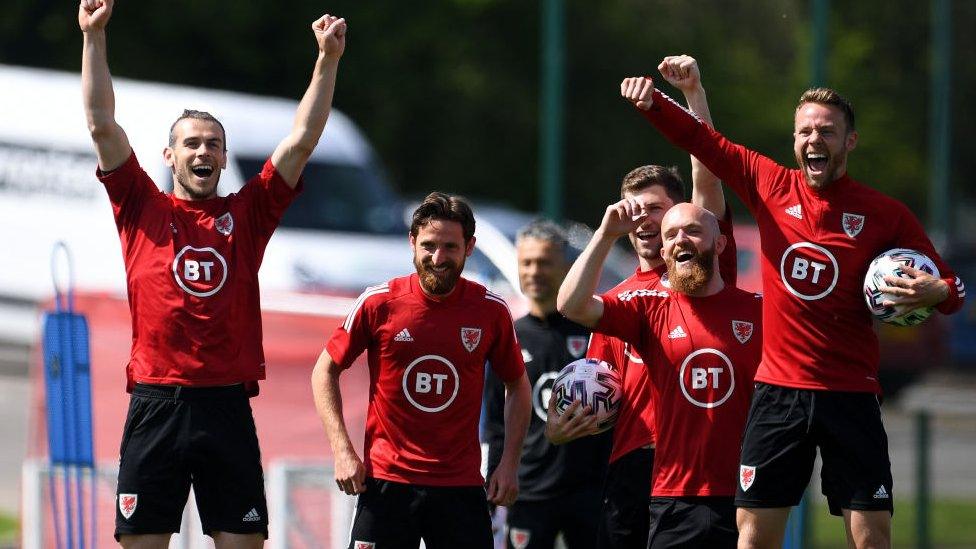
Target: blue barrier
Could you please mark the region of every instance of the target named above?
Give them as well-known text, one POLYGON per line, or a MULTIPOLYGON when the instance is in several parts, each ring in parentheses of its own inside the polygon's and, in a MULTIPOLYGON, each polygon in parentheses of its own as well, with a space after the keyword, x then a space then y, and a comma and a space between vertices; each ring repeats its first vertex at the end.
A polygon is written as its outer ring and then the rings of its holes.
POLYGON ((96 478, 93 447, 89 334, 87 321, 84 316, 74 312, 73 291, 70 281, 71 263, 69 251, 64 243, 58 242, 52 257, 52 275, 55 280, 55 310, 45 313, 43 323, 43 352, 48 442, 50 463, 49 490, 56 547, 70 549, 86 547, 86 537, 90 537, 90 547, 96 548, 96 478), (56 260, 59 249, 67 256, 69 279, 66 292, 62 292, 57 280, 56 260), (86 506, 86 491, 91 498, 86 506), (63 481, 60 490, 57 485, 58 479, 63 481))

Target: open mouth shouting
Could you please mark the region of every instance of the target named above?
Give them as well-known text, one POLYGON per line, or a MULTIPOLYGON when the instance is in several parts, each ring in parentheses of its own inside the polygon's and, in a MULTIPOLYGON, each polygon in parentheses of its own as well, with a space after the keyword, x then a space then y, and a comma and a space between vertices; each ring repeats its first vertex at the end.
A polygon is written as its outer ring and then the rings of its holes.
POLYGON ((675 263, 678 266, 684 266, 690 263, 696 258, 697 254, 694 250, 686 249, 682 249, 677 251, 674 255, 675 263))
POLYGON ((201 165, 191 166, 191 172, 199 178, 203 179, 207 179, 214 173, 215 169, 212 165, 206 164, 199 164, 201 165))
POLYGON ((823 175, 826 171, 829 165, 829 156, 823 152, 809 152, 804 155, 804 162, 809 174, 812 175, 823 175))

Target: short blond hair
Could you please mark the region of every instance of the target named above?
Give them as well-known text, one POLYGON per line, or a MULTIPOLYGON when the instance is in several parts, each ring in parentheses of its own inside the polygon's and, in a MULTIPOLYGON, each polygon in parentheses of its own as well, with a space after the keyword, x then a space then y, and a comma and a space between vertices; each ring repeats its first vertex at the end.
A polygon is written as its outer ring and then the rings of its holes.
POLYGON ((801 96, 797 108, 798 111, 804 104, 813 103, 832 106, 841 110, 844 116, 847 127, 847 132, 855 131, 855 114, 853 105, 849 100, 831 88, 821 87, 807 89, 801 96))

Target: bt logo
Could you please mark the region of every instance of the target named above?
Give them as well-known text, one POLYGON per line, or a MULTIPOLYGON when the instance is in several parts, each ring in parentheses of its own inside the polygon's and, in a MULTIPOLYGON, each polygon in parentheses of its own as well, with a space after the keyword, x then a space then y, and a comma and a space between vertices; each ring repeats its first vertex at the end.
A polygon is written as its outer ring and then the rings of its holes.
POLYGON ((729 358, 719 350, 708 348, 695 351, 687 356, 681 366, 679 374, 679 382, 682 393, 687 400, 696 406, 704 408, 714 408, 723 404, 733 393, 735 387, 734 368, 729 358))
POLYGON ((453 364, 445 358, 437 355, 425 355, 416 359, 409 364, 404 372, 402 380, 402 389, 408 401, 415 407, 422 411, 432 413, 441 411, 449 407, 458 394, 460 381, 457 371, 453 364))
POLYGON ((186 245, 175 257, 172 268, 176 282, 185 292, 198 297, 208 297, 217 293, 222 287, 226 281, 228 274, 227 264, 224 258, 212 247, 196 248, 186 245))
POLYGON ((826 296, 833 290, 837 283, 839 275, 839 268, 836 260, 829 250, 821 246, 807 242, 803 242, 792 245, 786 249, 781 260, 780 270, 781 278, 787 290, 795 296, 807 301, 817 300, 826 296))

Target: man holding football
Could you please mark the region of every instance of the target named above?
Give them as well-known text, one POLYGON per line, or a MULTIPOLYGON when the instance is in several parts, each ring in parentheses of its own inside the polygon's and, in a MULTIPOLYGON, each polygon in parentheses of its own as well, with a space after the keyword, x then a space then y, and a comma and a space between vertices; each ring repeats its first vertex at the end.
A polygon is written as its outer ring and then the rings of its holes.
POLYGON ((794 153, 799 169, 790 169, 727 139, 656 89, 649 77, 633 77, 622 80, 620 93, 669 140, 695 156, 736 192, 756 218, 761 237, 765 336, 762 363, 756 376, 757 386, 743 442, 736 501, 741 548, 779 547, 790 507, 798 503, 811 475, 817 447, 823 459, 823 488, 832 514, 843 515, 850 545, 860 548, 889 547, 893 493, 887 438, 880 416, 878 372, 880 347, 863 296, 863 276, 871 259, 895 247, 914 249, 933 259, 942 279, 907 267, 908 278, 888 278, 889 305, 899 304, 910 309, 933 307, 946 314, 958 311, 965 296, 964 286, 940 258, 914 215, 901 203, 854 180, 847 173, 847 158, 858 142, 852 103, 832 89, 817 88, 804 91, 794 114, 794 153))

